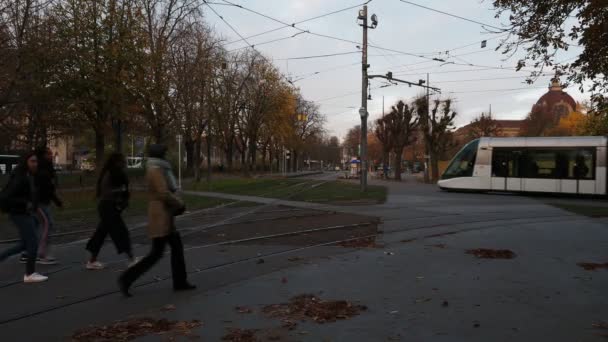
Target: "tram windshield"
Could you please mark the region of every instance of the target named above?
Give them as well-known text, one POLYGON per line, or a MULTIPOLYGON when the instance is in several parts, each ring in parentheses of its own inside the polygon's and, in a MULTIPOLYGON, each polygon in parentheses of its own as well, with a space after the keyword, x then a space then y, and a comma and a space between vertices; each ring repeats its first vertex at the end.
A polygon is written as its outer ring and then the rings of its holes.
POLYGON ((452 160, 448 167, 444 173, 441 178, 446 179, 461 177, 472 177, 479 143, 478 139, 470 142, 461 149, 452 160))

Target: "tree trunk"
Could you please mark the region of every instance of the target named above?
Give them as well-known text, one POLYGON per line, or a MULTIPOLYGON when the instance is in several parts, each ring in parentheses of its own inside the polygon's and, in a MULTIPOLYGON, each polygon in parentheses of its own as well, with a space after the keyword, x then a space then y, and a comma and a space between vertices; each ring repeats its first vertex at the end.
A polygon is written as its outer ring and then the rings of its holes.
MULTIPOLYGON (((390 165, 390 150, 384 150, 383 153, 383 174, 385 169, 387 171, 390 165)), ((388 174, 384 174, 384 178, 386 179, 390 179, 388 177, 388 174)))
POLYGON ((249 147, 250 163, 250 169, 251 171, 255 171, 257 167, 257 143, 255 142, 251 142, 249 147))
POLYGON ((153 131, 153 135, 156 144, 162 144, 163 142, 163 135, 162 128, 160 127, 156 127, 153 131))
MULTIPOLYGON (((264 144, 262 147, 262 171, 264 171, 264 173, 267 169, 267 152, 269 157, 270 157, 270 152, 267 144, 264 144)), ((273 171, 271 170, 272 166, 272 162, 270 162, 270 170, 268 171, 273 171)))
POLYGON ((95 131, 95 163, 96 169, 99 173, 102 167, 104 162, 105 148, 105 135, 101 128, 96 128, 95 131))
MULTIPOLYGON (((201 150, 202 142, 200 136, 201 135, 197 135, 200 137, 194 142, 193 151, 192 162, 194 169, 194 175, 196 183, 200 182, 201 176, 201 163, 200 159, 201 155, 201 150)), ((190 163, 191 158, 192 157, 188 156, 188 163, 190 163)))
POLYGON ((431 154, 432 181, 436 183, 437 182, 439 177, 438 160, 439 154, 433 154, 432 156, 431 154))
POLYGON ((394 162, 395 174, 395 180, 401 181, 402 179, 401 175, 402 171, 402 162, 403 148, 405 147, 399 147, 401 148, 397 148, 394 150, 395 156, 394 162))
POLYGON ((246 161, 247 158, 246 151, 244 148, 243 150, 238 152, 240 152, 241 165, 240 166, 242 171, 248 169, 246 166, 247 162, 246 161))
POLYGON ((424 166, 425 167, 424 172, 424 183, 428 183, 430 182, 429 177, 430 179, 430 173, 428 169, 430 167, 428 157, 430 152, 429 143, 427 142, 425 142, 425 149, 424 153, 425 153, 423 160, 424 166))
POLYGON ((224 149, 225 153, 226 163, 226 168, 228 171, 232 171, 234 163, 233 164, 234 154, 234 146, 233 142, 229 142, 224 149))
POLYGON ((208 131, 208 133, 206 138, 207 150, 207 182, 209 187, 211 187, 212 164, 211 161, 211 142, 212 144, 211 136, 208 131))
POLYGON ((118 153, 122 153, 123 149, 123 125, 122 120, 115 120, 117 121, 113 123, 114 139, 114 151, 118 153))
POLYGON ((194 166, 199 164, 197 164, 194 159, 195 150, 195 146, 200 139, 194 140, 189 137, 185 140, 184 144, 186 152, 186 157, 187 161, 186 168, 188 171, 192 171, 194 166))
POLYGON ((292 153, 291 160, 292 158, 292 172, 298 172, 298 151, 296 150, 295 149, 292 153))

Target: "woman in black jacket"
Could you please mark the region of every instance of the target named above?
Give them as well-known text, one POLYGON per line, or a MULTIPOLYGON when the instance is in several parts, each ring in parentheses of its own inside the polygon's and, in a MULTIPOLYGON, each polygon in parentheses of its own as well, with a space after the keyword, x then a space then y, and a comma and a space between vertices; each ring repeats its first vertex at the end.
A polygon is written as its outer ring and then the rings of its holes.
POLYGON ((37 214, 40 225, 38 256, 37 262, 41 264, 49 265, 57 263, 55 258, 51 256, 49 251, 50 245, 50 234, 53 230, 54 226, 54 222, 51 213, 51 203, 53 203, 58 207, 62 208, 62 202, 58 197, 56 193, 56 174, 53 163, 53 155, 51 150, 45 147, 36 149, 36 156, 38 160, 38 171, 35 178, 39 194, 39 204, 37 214))
POLYGON ((124 253, 129 257, 129 265, 135 264, 136 260, 133 254, 130 239, 129 232, 122 218, 122 211, 127 208, 130 195, 128 177, 126 173, 126 161, 124 156, 119 153, 113 153, 109 157, 100 173, 97 183, 96 195, 98 200, 98 211, 100 218, 100 222, 95 232, 87 244, 86 249, 92 254, 85 267, 90 270, 97 270, 105 268, 105 265, 97 260, 98 255, 106 237, 109 234, 114 243, 119 254, 124 253))
POLYGON ((19 230, 20 238, 18 244, 0 253, 0 261, 4 261, 9 257, 25 250, 27 254, 26 271, 24 277, 24 283, 33 283, 46 281, 49 278, 35 272, 36 261, 38 246, 36 213, 38 206, 38 192, 35 183, 35 177, 38 167, 38 161, 34 153, 28 153, 12 175, 8 183, 0 194, 0 207, 9 214, 9 218, 19 230))

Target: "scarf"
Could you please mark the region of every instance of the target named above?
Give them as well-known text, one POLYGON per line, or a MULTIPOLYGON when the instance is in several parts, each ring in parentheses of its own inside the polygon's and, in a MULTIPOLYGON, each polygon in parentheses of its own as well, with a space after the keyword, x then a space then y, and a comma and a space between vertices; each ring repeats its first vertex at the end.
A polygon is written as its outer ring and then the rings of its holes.
POLYGON ((176 192, 178 188, 176 178, 173 173, 172 168, 169 162, 163 159, 155 158, 148 158, 146 166, 148 168, 159 168, 162 170, 170 192, 176 192))

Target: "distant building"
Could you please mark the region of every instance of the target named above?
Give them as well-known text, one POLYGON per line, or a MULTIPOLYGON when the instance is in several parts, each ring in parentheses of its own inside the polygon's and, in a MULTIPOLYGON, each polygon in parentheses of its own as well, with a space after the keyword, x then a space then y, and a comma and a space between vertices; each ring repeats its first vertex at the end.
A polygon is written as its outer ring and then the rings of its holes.
POLYGON ((568 93, 564 91, 562 86, 557 78, 554 78, 549 88, 549 91, 541 97, 533 107, 531 111, 539 111, 542 113, 542 117, 552 121, 553 126, 559 123, 560 119, 566 117, 577 109, 577 103, 568 93))
MULTIPOLYGON (((554 78, 550 84, 548 92, 541 96, 537 102, 532 107, 532 111, 541 111, 544 117, 551 121, 554 125, 558 124, 560 119, 567 116, 576 110, 577 106, 576 102, 568 93, 563 90, 558 78, 554 78)), ((500 128, 500 136, 511 137, 519 136, 525 126, 526 120, 495 120, 500 128)), ((468 141, 471 124, 461 127, 455 131, 455 139, 462 143, 468 141)))

